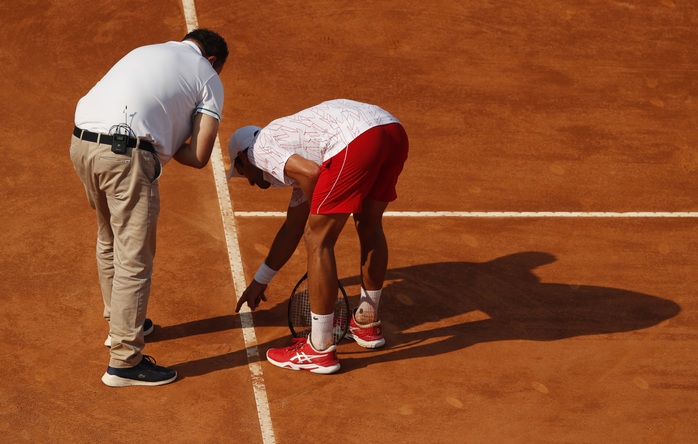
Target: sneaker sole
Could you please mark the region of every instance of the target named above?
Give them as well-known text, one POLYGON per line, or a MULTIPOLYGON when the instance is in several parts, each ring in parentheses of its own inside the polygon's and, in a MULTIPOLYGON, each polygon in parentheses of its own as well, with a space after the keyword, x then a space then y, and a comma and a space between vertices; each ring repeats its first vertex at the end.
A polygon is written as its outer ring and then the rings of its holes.
POLYGON ((370 341, 366 341, 354 336, 352 333, 348 332, 345 334, 345 338, 353 340, 359 345, 365 348, 372 349, 378 348, 382 347, 385 343, 384 337, 378 340, 370 341))
POLYGON ((165 380, 159 381, 143 381, 124 378, 115 375, 111 375, 105 372, 105 373, 102 377, 102 381, 105 385, 116 388, 132 386, 155 386, 164 385, 173 382, 177 377, 176 372, 173 377, 165 380))
POLYGON ((334 365, 325 367, 318 366, 313 364, 296 364, 289 362, 279 362, 274 360, 267 357, 268 362, 278 367, 293 370, 304 370, 309 371, 313 373, 320 374, 329 374, 337 372, 340 368, 340 364, 338 363, 334 365))
MULTIPOLYGON (((154 331, 154 324, 152 324, 150 328, 144 331, 144 336, 148 336, 150 334, 154 331)), ((104 343, 105 346, 111 348, 111 337, 108 333, 108 335, 104 343)))

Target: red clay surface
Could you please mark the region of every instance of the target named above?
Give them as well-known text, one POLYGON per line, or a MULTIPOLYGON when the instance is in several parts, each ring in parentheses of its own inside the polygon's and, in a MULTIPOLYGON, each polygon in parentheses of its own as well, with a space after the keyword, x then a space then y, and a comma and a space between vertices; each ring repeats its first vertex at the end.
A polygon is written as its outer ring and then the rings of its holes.
MULTIPOLYGON (((232 55, 222 75, 226 96, 221 142, 240 125, 264 123, 327 99, 343 97, 380 104, 403 121, 411 140, 411 151, 392 211, 697 211, 698 128, 698 7, 689 0, 491 2, 485 1, 228 2, 197 0, 198 25, 215 29, 228 39, 232 55)), ((695 218, 590 219, 586 218, 395 218, 385 220, 392 253, 382 309, 387 347, 369 352, 350 342, 339 344, 342 371, 329 377, 281 370, 261 360, 275 442, 353 442, 688 443, 698 430, 697 223, 695 218)), ((111 389, 99 381, 109 358, 94 258, 95 218, 67 155, 76 101, 128 50, 144 44, 180 39, 187 32, 180 2, 173 0, 151 2, 58 0, 51 2, 0 2, 0 68, 2 120, 0 294, 0 436, 3 442, 263 442, 242 335, 212 168, 198 171, 170 163, 161 180, 162 207, 150 313, 157 326, 145 350, 162 364, 176 367, 180 380, 164 387, 111 389)), ((268 302, 253 315, 260 352, 290 342, 285 319, 286 297, 305 267, 302 247, 270 286, 268 302)), ((263 258, 281 218, 236 218, 245 273, 248 281, 263 258)), ((235 211, 284 211, 290 190, 257 191, 238 181, 229 185, 235 211)), ((340 275, 353 300, 357 295, 358 242, 350 224, 337 247, 340 275)))

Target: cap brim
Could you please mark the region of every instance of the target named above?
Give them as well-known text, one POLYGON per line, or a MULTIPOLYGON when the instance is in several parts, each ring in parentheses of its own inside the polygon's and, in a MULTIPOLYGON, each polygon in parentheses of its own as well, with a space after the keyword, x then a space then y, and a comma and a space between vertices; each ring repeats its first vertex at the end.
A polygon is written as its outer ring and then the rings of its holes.
POLYGON ((235 169, 235 161, 238 157, 239 153, 253 146, 261 129, 259 126, 249 125, 240 128, 233 133, 228 143, 228 151, 231 164, 227 176, 228 179, 235 177, 245 177, 241 174, 235 169))

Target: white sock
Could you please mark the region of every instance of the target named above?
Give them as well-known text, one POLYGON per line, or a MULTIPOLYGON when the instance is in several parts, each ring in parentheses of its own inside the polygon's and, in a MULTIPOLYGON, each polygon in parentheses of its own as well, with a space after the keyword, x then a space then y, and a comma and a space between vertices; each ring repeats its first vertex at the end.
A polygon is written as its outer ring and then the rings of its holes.
POLYGON ((320 315, 316 314, 311 311, 311 328, 312 336, 311 345, 318 351, 323 351, 333 345, 333 330, 334 312, 326 315, 320 315))
POLYGON ((369 291, 361 287, 361 295, 358 307, 354 316, 357 323, 362 324, 368 324, 378 320, 378 308, 382 291, 382 289, 369 291))

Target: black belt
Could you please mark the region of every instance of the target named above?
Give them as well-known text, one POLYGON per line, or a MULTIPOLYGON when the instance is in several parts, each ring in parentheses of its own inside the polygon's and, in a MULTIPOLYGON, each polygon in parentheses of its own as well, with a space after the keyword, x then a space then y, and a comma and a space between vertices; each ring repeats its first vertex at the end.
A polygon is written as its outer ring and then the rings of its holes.
MULTIPOLYGON (((80 129, 76 126, 74 129, 73 135, 84 140, 96 143, 99 139, 99 143, 110 145, 112 144, 113 140, 112 136, 104 134, 95 133, 80 129)), ((152 143, 144 139, 140 139, 140 144, 138 145, 138 149, 148 151, 155 154, 156 152, 152 143)), ((128 148, 135 148, 139 139, 129 138, 127 145, 128 148)))

